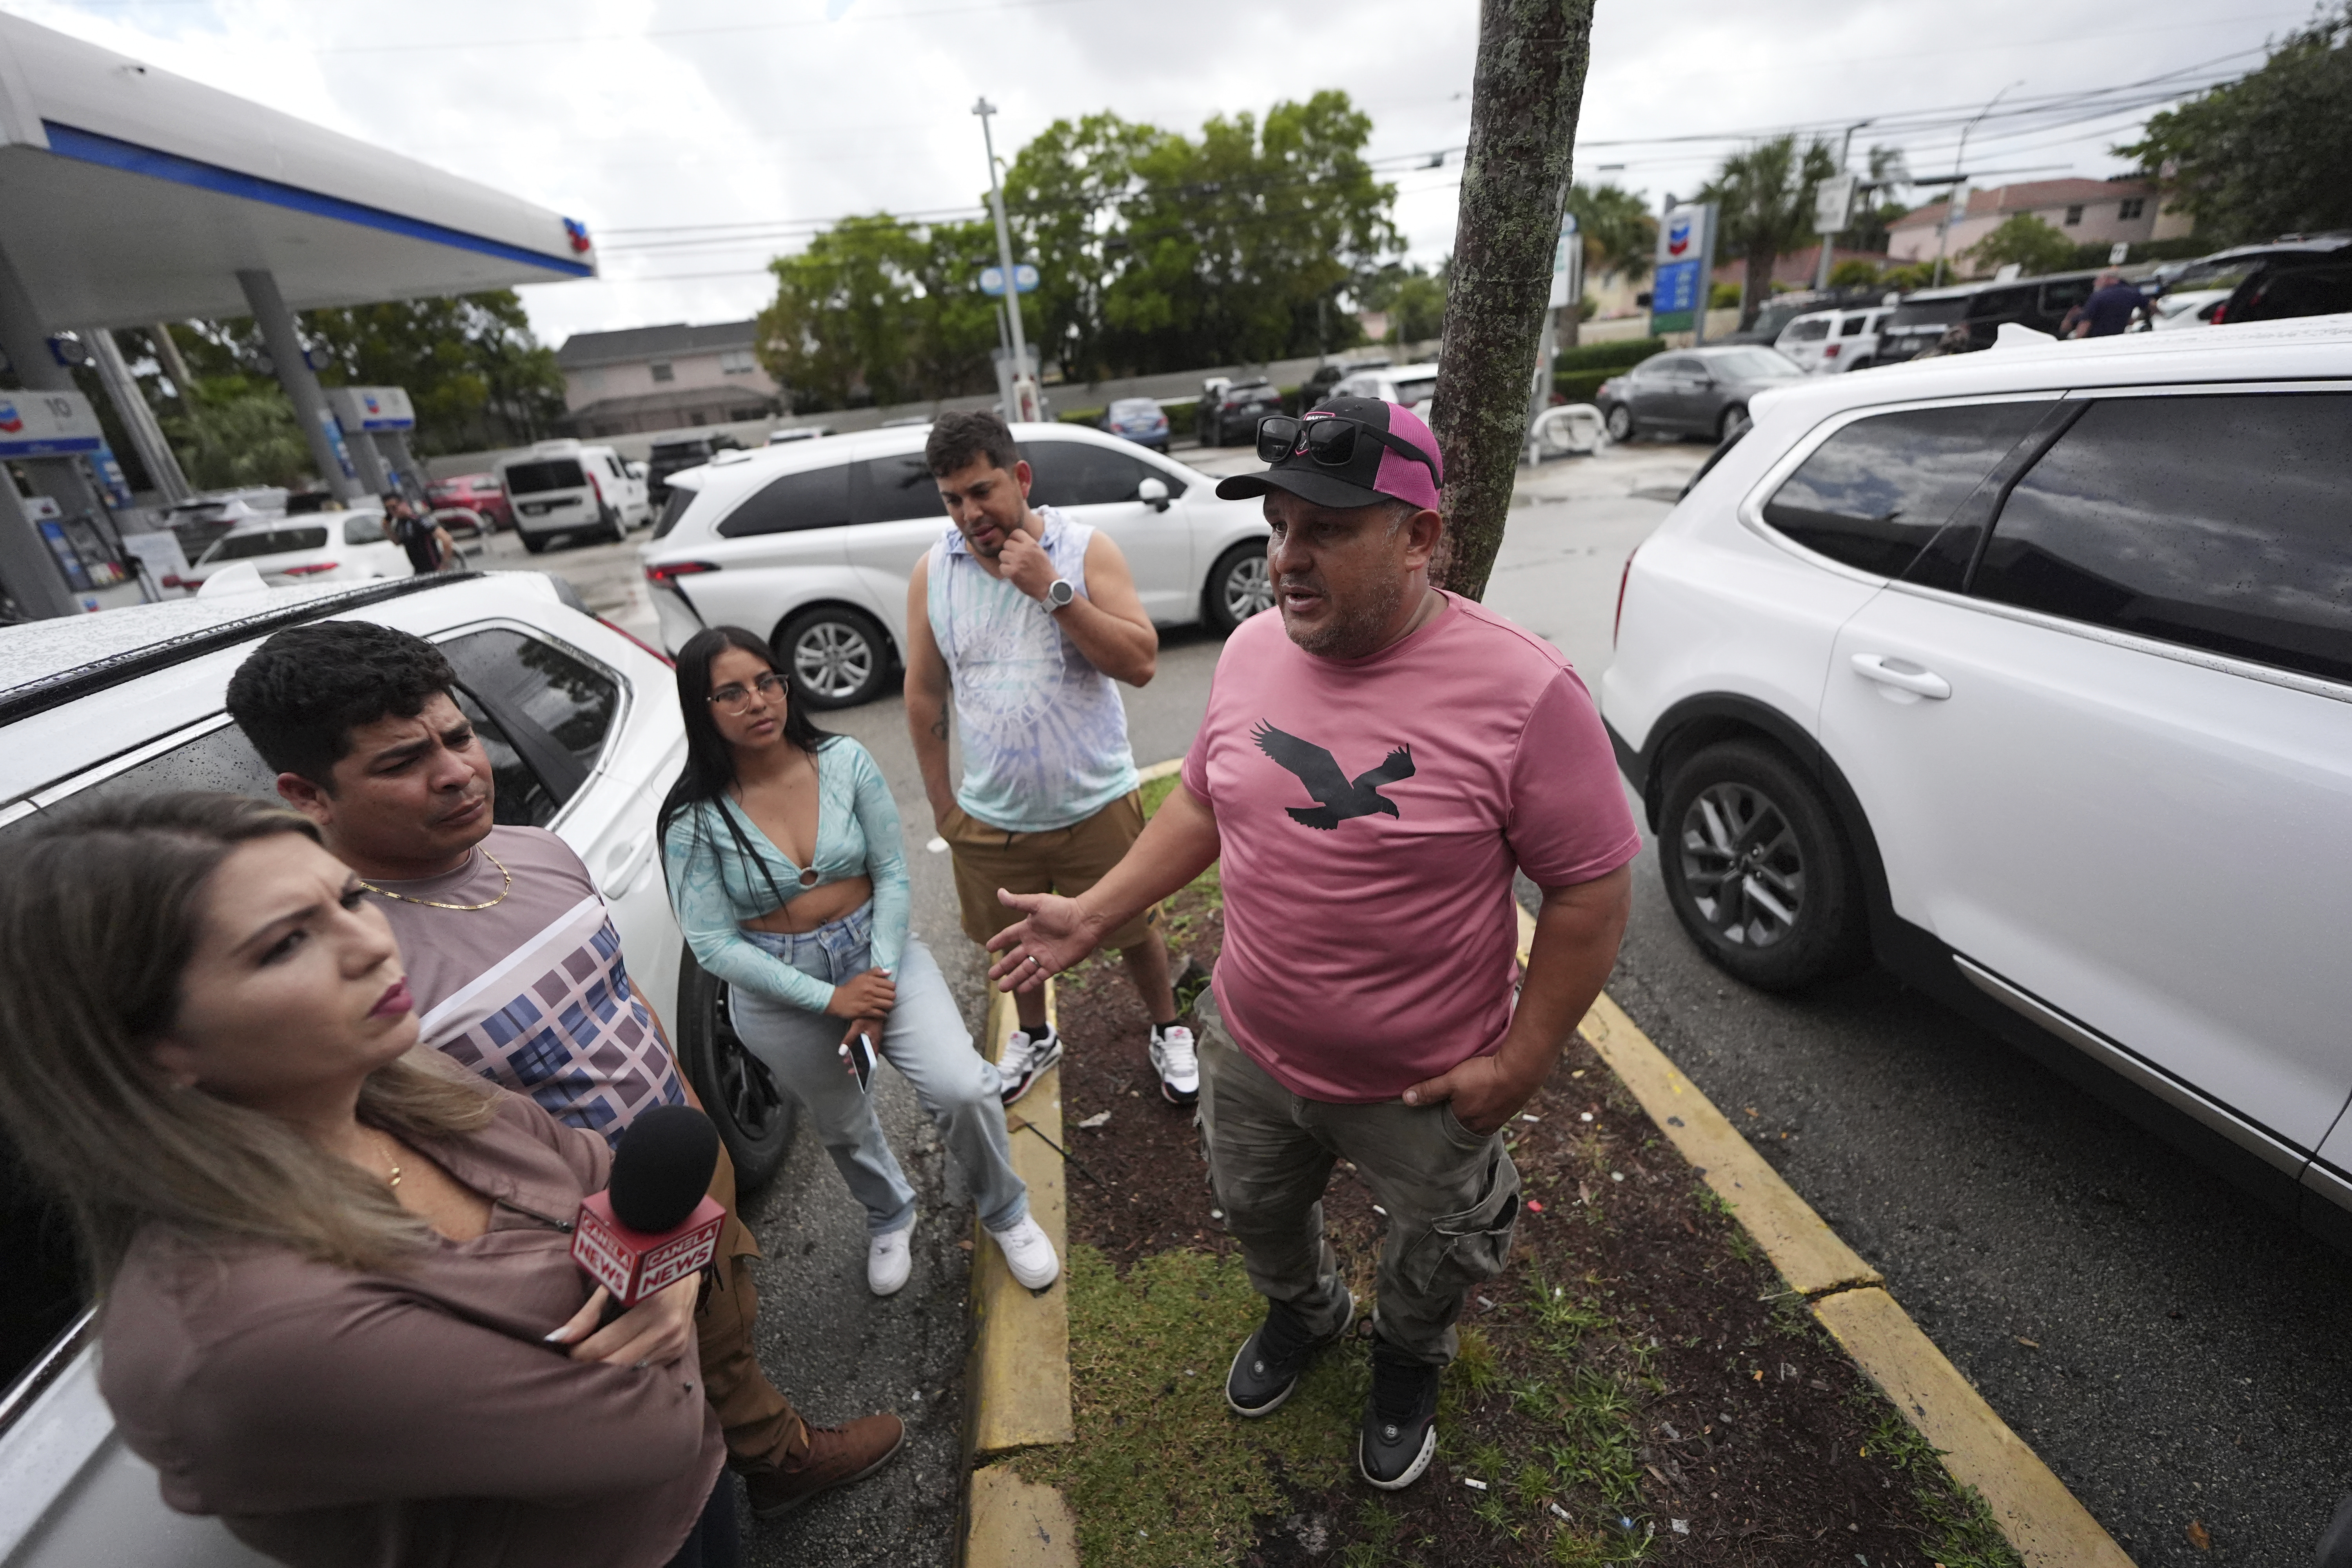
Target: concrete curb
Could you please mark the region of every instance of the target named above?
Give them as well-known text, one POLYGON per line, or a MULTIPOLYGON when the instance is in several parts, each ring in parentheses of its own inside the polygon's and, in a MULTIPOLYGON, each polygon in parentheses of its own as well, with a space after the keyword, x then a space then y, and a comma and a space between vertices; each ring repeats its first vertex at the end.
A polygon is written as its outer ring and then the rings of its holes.
POLYGON ((1149 783, 1179 773, 1182 766, 1182 758, 1167 760, 1139 770, 1139 783, 1149 783))
MULTIPOLYGON (((1054 1146, 1065 1144, 1057 1068, 1050 1070, 1007 1112, 1013 1168, 1028 1186, 1031 1213, 1064 1258, 1065 1273, 1047 1289, 1034 1294, 1011 1279, 1000 1251, 974 1219, 971 1290, 974 1331, 966 1380, 966 1448, 971 1472, 961 1558, 967 1568, 1075 1568, 1078 1561, 1075 1521, 1057 1489, 1030 1485, 993 1458, 1029 1447, 1074 1441, 1068 1352, 1066 1194, 1062 1158, 1054 1146)), ((984 1054, 996 1061, 1017 1022, 1012 996, 998 991, 992 992, 984 1054)), ((1056 1016, 1051 982, 1046 992, 1049 1021, 1056 1016)))
MULTIPOLYGON (((1804 1294, 1816 1318, 1938 1452, 1951 1476, 1982 1494, 2004 1534, 2029 1568, 2133 1568, 2129 1558, 2033 1451, 2008 1426, 1885 1289, 1883 1278, 1847 1247, 1604 992, 1580 1026, 1579 1033, 1599 1053, 1712 1189, 1722 1198, 1793 1289, 1804 1294)), ((1519 909, 1520 960, 1525 963, 1534 928, 1533 916, 1519 909)))

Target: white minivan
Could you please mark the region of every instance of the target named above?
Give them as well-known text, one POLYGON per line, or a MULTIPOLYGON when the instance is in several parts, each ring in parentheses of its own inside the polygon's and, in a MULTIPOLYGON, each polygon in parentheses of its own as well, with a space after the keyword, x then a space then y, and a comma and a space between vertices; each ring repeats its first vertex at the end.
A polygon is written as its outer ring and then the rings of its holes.
MULTIPOLYGON (((863 703, 883 693, 905 647, 906 596, 913 566, 950 526, 923 455, 929 426, 887 429, 715 455, 708 465, 670 475, 665 510, 640 554, 667 647, 674 651, 705 625, 736 624, 769 637, 801 700, 818 709, 863 703)), ((1202 622, 1222 635, 1272 604, 1262 503, 1217 500, 1214 479, 1139 445, 1073 424, 1019 424, 1012 429, 1033 476, 1030 500, 1104 531, 1125 554, 1144 608, 1160 626, 1202 622)))
POLYGON ((1789 321, 1772 345, 1811 374, 1832 374, 1873 366, 1880 327, 1893 307, 1874 306, 1857 310, 1828 310, 1803 314, 1789 321))
POLYGON ((1997 347, 1773 391, 1752 400, 1753 429, 1719 454, 1627 565, 1601 706, 1623 772, 1643 798, 1671 908, 1705 956, 1750 984, 1785 990, 1874 961, 2113 1100, 2322 1232, 2352 1236, 2352 967, 2345 963, 2340 889, 2352 839, 2352 316, 1997 347))
POLYGON ((564 439, 540 442, 525 452, 509 454, 498 461, 496 473, 511 506, 516 530, 530 552, 541 552, 557 536, 571 535, 577 541, 601 536, 619 543, 629 531, 650 520, 646 479, 633 473, 613 447, 564 439))

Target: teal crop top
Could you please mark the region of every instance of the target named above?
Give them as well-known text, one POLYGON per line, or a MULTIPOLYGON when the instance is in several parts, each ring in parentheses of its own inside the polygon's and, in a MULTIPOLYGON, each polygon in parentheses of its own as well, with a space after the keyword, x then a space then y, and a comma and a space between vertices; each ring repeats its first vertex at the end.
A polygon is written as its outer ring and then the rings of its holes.
MULTIPOLYGON (((673 818, 663 837, 663 858, 670 899, 686 942, 704 969, 732 984, 813 1011, 824 1011, 834 987, 788 965, 746 939, 740 922, 764 915, 814 888, 801 885, 802 872, 734 802, 699 802, 673 818)), ((873 882, 872 963, 895 977, 909 930, 910 892, 902 847, 901 821, 886 783, 868 752, 854 739, 835 736, 815 753, 820 799, 813 866, 821 886, 865 874, 873 882)))

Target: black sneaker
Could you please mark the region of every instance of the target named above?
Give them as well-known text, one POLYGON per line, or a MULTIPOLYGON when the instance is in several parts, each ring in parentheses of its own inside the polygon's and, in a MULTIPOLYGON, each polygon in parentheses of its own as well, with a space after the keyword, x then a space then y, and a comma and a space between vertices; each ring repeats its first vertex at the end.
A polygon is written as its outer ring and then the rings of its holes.
POLYGON ((1229 1371, 1225 1393, 1229 1408, 1244 1417, 1257 1418, 1272 1414, 1292 1394, 1306 1367, 1318 1352, 1339 1340, 1354 1321, 1354 1301, 1350 1293, 1342 1323, 1329 1334, 1319 1338, 1310 1335, 1295 1312, 1287 1304, 1270 1300, 1265 1321, 1238 1351, 1229 1371))
POLYGON ((1371 1388, 1360 1434, 1359 1468, 1364 1479, 1376 1488, 1395 1491, 1410 1486, 1423 1475, 1433 1456, 1436 1441, 1435 1418, 1443 1368, 1425 1363, 1390 1345, 1376 1333, 1373 1337, 1371 1388))

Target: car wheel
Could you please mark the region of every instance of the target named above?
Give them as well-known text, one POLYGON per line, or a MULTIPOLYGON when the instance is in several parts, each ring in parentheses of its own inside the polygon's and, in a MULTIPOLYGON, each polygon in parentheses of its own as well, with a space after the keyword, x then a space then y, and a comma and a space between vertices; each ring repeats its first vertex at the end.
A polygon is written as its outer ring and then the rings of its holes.
POLYGON ((541 553, 547 547, 548 540, 546 536, 530 534, 526 532, 520 532, 520 536, 528 552, 534 554, 541 553))
POLYGON ((1265 542, 1249 541, 1229 549, 1219 560, 1210 574, 1204 593, 1203 619, 1208 628, 1221 636, 1230 635, 1243 621, 1271 607, 1274 595, 1265 542))
POLYGON ((1675 767, 1664 790, 1659 847, 1662 875, 1676 918, 1710 960, 1737 978, 1764 990, 1788 990, 1862 966, 1869 958, 1864 903, 1850 851, 1821 792, 1782 752, 1757 742, 1739 740, 1712 743, 1675 767))
POLYGON ((1717 433, 1718 441, 1729 441, 1740 438, 1752 427, 1752 420, 1745 405, 1736 405, 1726 410, 1719 419, 1717 433))
POLYGON ((887 679, 889 660, 887 642, 879 626, 861 612, 843 606, 820 606, 790 618, 772 641, 780 665, 790 674, 796 697, 814 709, 829 710, 858 705, 879 696, 887 679))
POLYGON ((739 1194, 748 1194, 771 1180, 788 1154, 796 1131, 798 1103, 781 1090, 768 1068, 743 1045, 731 1022, 729 985, 700 967, 690 950, 682 955, 677 991, 677 1047, 680 1067, 719 1130, 736 1170, 739 1194))
POLYGON ((1613 404, 1607 409, 1604 418, 1606 431, 1612 440, 1622 444, 1632 440, 1637 432, 1628 407, 1622 404, 1613 404))

